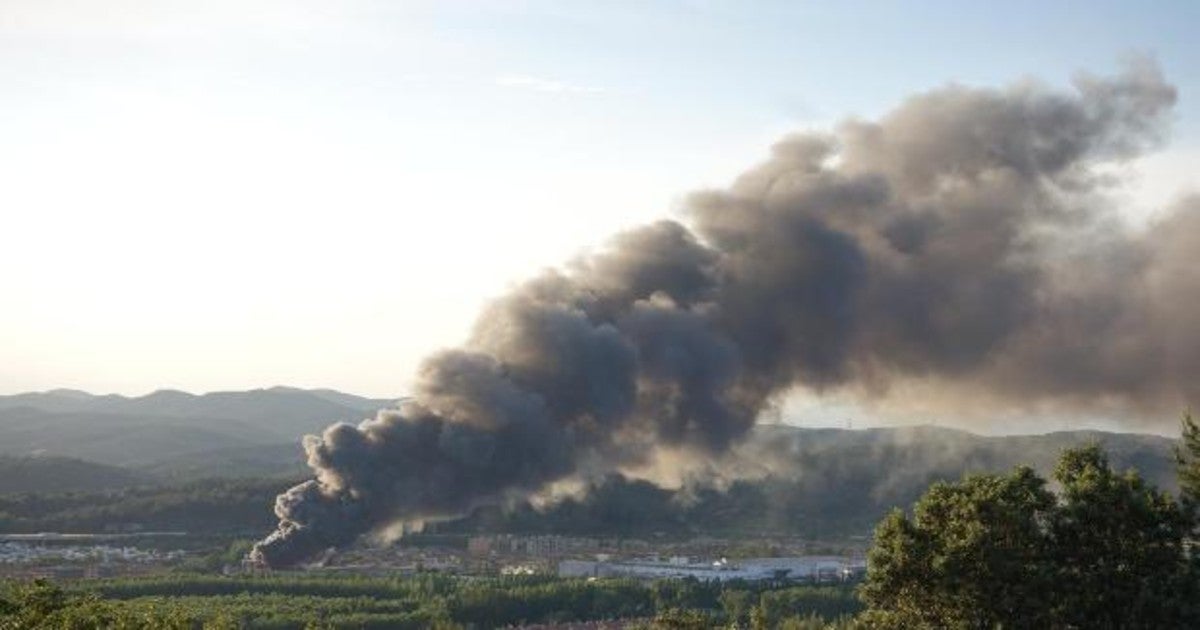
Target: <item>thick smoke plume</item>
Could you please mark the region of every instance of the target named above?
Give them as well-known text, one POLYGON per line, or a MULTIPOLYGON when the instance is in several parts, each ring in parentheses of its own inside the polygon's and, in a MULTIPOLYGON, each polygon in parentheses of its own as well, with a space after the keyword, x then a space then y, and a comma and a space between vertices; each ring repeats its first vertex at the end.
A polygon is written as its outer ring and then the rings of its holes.
POLYGON ((385 526, 459 515, 480 504, 528 497, 559 484, 672 459, 718 458, 751 428, 761 411, 792 387, 882 397, 901 384, 918 384, 926 397, 949 400, 983 396, 1002 404, 1161 410, 1200 399, 1200 342, 1192 316, 1200 299, 1200 200, 1185 201, 1148 229, 1128 229, 1112 210, 1112 167, 1157 144, 1176 95, 1153 65, 1145 61, 1112 78, 1080 77, 1069 94, 1026 82, 999 91, 953 86, 914 96, 877 122, 851 120, 830 133, 801 133, 781 140, 767 161, 744 174, 729 189, 699 193, 688 199, 686 223, 663 221, 618 235, 605 250, 520 285, 483 312, 467 347, 437 354, 422 364, 414 399, 357 426, 337 424, 304 442, 315 478, 278 497, 279 529, 256 547, 254 557, 270 566, 291 564, 385 526))

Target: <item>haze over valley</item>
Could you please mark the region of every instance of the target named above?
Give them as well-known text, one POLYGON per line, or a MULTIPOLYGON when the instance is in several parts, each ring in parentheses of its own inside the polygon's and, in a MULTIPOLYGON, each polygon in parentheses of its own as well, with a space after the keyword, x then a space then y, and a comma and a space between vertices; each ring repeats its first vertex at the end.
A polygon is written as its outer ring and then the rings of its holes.
POLYGON ((340 629, 773 630, 1200 627, 1200 374, 1200 44, 1200 4, 915 2, 625 1, 5 0, 0 10, 0 532, 0 628, 340 629))

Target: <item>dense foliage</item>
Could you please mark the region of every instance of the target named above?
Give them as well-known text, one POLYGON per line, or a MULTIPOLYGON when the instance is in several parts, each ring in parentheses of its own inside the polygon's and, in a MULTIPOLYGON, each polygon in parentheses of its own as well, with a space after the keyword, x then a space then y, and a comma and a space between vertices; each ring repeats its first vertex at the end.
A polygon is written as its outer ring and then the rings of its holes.
POLYGON ((956 483, 936 483, 916 505, 911 518, 896 510, 879 524, 862 595, 869 609, 862 619, 873 626, 888 628, 987 628, 1016 627, 1093 628, 1178 628, 1200 626, 1200 575, 1190 563, 1186 540, 1195 519, 1171 496, 1146 483, 1136 472, 1114 472, 1102 450, 1095 446, 1065 451, 1053 476, 1061 489, 1054 495, 1046 489, 1046 481, 1024 467, 1005 475, 972 475, 956 483))
POLYGON ((1180 490, 1184 507, 1190 511, 1200 507, 1200 426, 1190 411, 1185 413, 1181 421, 1181 443, 1176 450, 1176 456, 1180 490))
POLYGON ((43 531, 98 532, 114 528, 128 529, 131 525, 144 530, 240 533, 258 535, 274 526, 275 518, 270 509, 277 494, 295 482, 288 479, 213 479, 172 486, 136 487, 101 493, 22 494, 0 496, 0 533, 29 533, 43 531))
POLYGON ((731 623, 761 627, 821 627, 826 620, 845 619, 860 609, 851 587, 777 585, 742 583, 715 584, 686 580, 647 582, 628 580, 579 580, 538 577, 473 579, 428 575, 392 578, 288 576, 229 577, 176 575, 154 578, 105 580, 80 583, 68 591, 42 581, 10 584, 0 600, 0 628, 53 627, 82 628, 141 627, 367 628, 496 627, 513 624, 606 619, 645 619, 651 627, 679 627, 674 621, 703 620, 701 627, 731 623))
POLYGON ((150 478, 130 469, 63 457, 41 456, 17 456, 0 454, 0 495, 27 493, 57 493, 75 491, 96 492, 147 484, 150 478))

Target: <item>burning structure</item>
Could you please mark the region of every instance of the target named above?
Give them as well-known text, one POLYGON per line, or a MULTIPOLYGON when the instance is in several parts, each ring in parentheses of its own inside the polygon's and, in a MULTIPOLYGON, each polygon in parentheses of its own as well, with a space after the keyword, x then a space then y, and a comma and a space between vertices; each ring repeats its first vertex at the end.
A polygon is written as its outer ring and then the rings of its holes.
POLYGON ((691 195, 684 222, 663 221, 615 236, 607 248, 518 286, 483 312, 466 347, 436 354, 422 364, 414 398, 357 426, 340 423, 304 440, 314 479, 290 489, 276 501, 279 528, 254 548, 253 558, 270 566, 289 565, 383 527, 459 515, 483 503, 529 497, 591 476, 648 469, 665 461, 718 460, 778 395, 796 387, 884 397, 898 385, 917 387, 933 401, 982 400, 1139 410, 1173 408, 1197 393, 1200 345, 1189 310, 1200 298, 1200 275, 1190 257, 1200 250, 1200 199, 1184 200, 1150 227, 1132 228, 1119 221, 1110 192, 1111 168, 1157 144, 1176 94, 1152 63, 1143 61, 1112 78, 1079 77, 1068 94, 1029 82, 998 90, 951 86, 913 97, 876 122, 850 120, 831 132, 793 134, 774 146, 770 159, 742 175, 730 188, 691 195))

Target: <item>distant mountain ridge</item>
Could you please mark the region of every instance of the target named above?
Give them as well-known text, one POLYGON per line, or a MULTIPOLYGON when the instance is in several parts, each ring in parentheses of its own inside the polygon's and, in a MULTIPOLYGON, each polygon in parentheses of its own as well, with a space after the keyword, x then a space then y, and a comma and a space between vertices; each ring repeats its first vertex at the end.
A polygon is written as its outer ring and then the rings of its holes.
MULTIPOLYGON (((74 390, 57 390, 0 397, 0 474, 9 473, 0 493, 86 491, 139 485, 172 484, 213 477, 272 479, 305 477, 308 473, 299 439, 338 421, 357 422, 396 402, 388 399, 372 399, 330 390, 277 387, 239 392, 217 392, 200 395, 166 389, 141 397, 98 396, 74 390)), ((711 501, 713 522, 741 528, 752 522, 769 529, 783 529, 795 517, 816 524, 826 515, 838 515, 837 522, 863 527, 892 506, 907 505, 933 481, 959 478, 963 473, 1004 470, 1024 462, 1048 474, 1062 449, 1093 441, 1105 446, 1117 468, 1136 467, 1148 480, 1166 489, 1175 489, 1173 440, 1153 435, 1074 431, 1038 435, 984 436, 958 430, 926 426, 856 430, 803 428, 787 425, 759 425, 737 451, 739 474, 762 477, 744 497, 763 499, 758 508, 711 501)))
POLYGON ((94 395, 76 390, 56 390, 0 396, 0 455, 44 455, 76 458, 104 464, 129 467, 160 466, 186 456, 230 450, 245 450, 264 445, 298 444, 301 435, 317 432, 337 421, 356 423, 375 414, 376 410, 394 405, 395 400, 366 398, 326 389, 308 390, 286 387, 242 391, 215 392, 200 395, 174 390, 161 390, 142 396, 94 395))
POLYGON ((1086 430, 1061 431, 1037 435, 986 436, 956 429, 928 426, 911 426, 867 429, 859 431, 836 429, 799 429, 795 427, 765 425, 758 428, 748 444, 755 459, 771 463, 774 472, 787 477, 853 480, 879 475, 878 470, 888 471, 884 482, 893 486, 909 485, 918 491, 933 481, 956 479, 965 473, 1007 470, 1018 465, 1028 465, 1048 477, 1064 449, 1094 443, 1105 449, 1113 466, 1120 470, 1135 468, 1143 477, 1162 488, 1173 491, 1177 488, 1173 450, 1178 441, 1157 435, 1086 430), (829 460, 832 454, 838 455, 835 461, 829 460))
MULTIPOLYGON (((305 389, 282 386, 242 391, 221 391, 199 394, 170 389, 161 389, 142 396, 129 397, 117 394, 94 395, 81 390, 61 389, 0 396, 0 408, 31 407, 41 410, 59 412, 89 412, 224 417, 240 419, 265 416, 285 408, 294 407, 297 402, 320 402, 340 408, 369 412, 392 405, 397 399, 377 399, 358 396, 329 389, 305 389)), ((317 408, 305 415, 310 417, 324 409, 317 408)))

